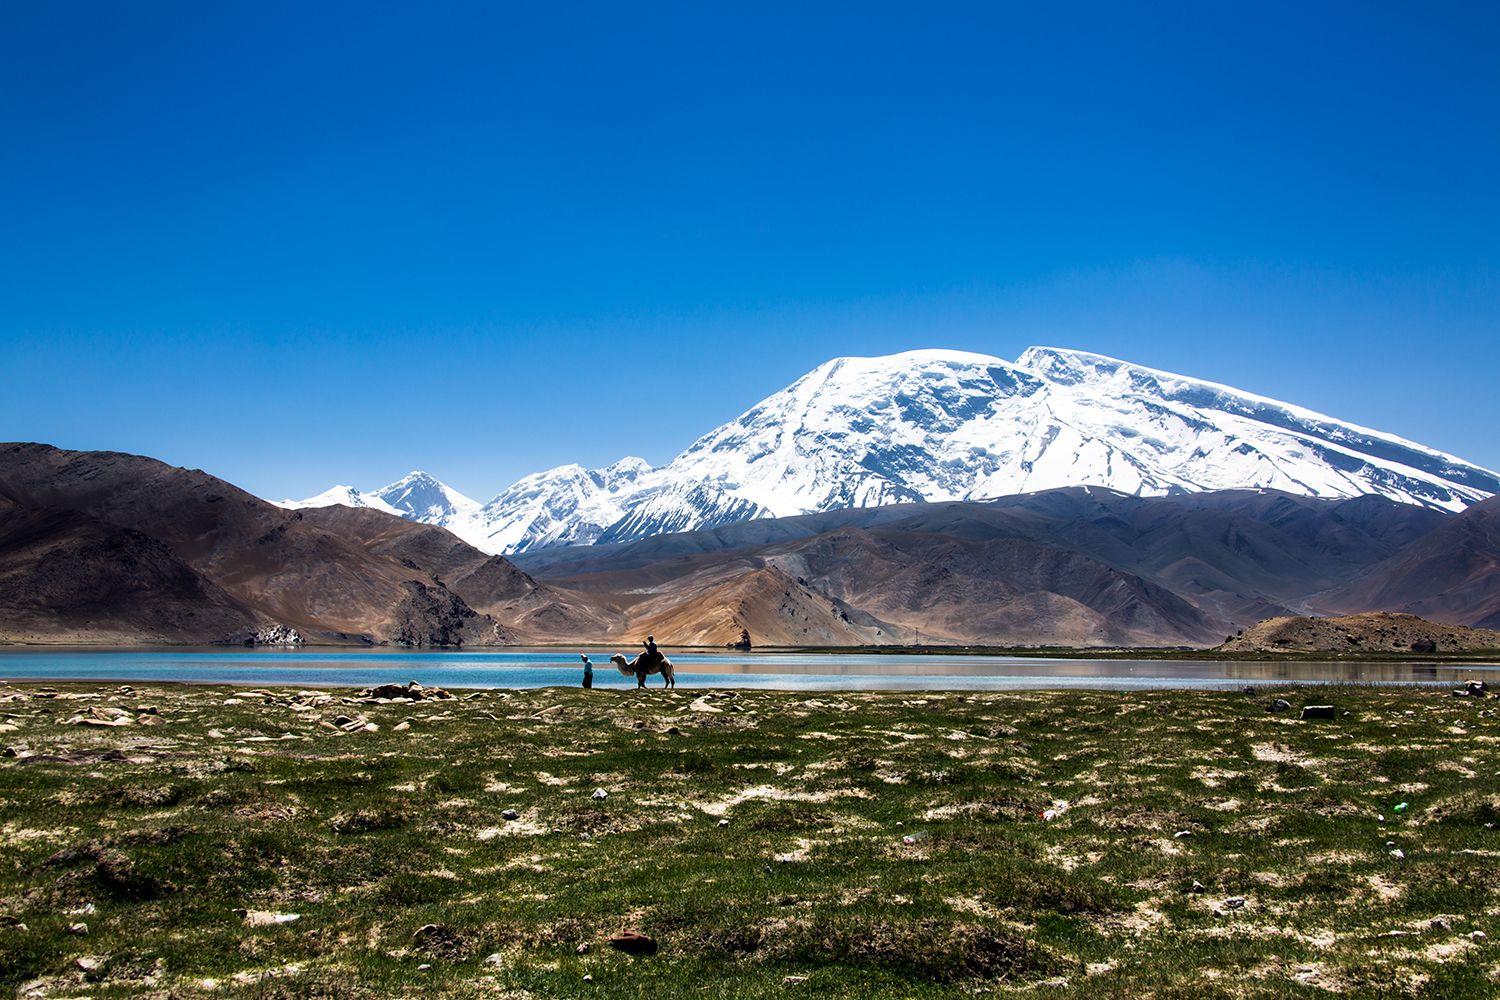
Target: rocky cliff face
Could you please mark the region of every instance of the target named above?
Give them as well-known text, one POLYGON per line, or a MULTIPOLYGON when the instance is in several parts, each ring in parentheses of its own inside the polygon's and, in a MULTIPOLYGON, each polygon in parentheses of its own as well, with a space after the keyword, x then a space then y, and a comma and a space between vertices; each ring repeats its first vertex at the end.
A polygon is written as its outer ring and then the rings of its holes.
POLYGON ((411 580, 404 583, 406 595, 395 608, 392 623, 386 634, 392 644, 414 647, 445 647, 481 644, 501 644, 510 638, 493 619, 478 614, 459 597, 442 587, 411 580))

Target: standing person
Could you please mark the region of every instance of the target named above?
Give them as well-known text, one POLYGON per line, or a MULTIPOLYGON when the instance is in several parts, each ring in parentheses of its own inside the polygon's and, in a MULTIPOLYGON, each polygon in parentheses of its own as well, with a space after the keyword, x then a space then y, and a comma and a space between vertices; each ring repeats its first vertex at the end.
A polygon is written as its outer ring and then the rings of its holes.
POLYGON ((593 685, 593 666, 588 655, 580 653, 583 665, 583 676, 582 687, 585 689, 591 689, 593 685))

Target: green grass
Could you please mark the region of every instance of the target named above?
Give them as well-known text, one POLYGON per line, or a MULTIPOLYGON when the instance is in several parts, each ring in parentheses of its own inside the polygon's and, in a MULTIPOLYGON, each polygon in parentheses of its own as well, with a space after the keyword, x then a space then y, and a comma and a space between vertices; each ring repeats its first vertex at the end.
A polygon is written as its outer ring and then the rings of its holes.
POLYGON ((228 688, 20 684, 0 689, 1 743, 23 754, 0 760, 0 990, 28 995, 465 996, 569 997, 958 996, 1020 992, 1096 997, 1495 996, 1500 987, 1500 725, 1488 700, 1452 699, 1445 689, 1333 688, 1231 693, 740 693, 698 701, 703 692, 540 690, 409 705, 348 704, 346 691, 310 711, 293 711, 290 691, 247 697, 228 688), (62 724, 82 709, 155 705, 159 722, 100 729, 62 724), (1305 722, 1264 708, 1273 697, 1336 703, 1336 722, 1305 722), (608 937, 629 928, 657 938, 658 955, 634 959, 607 947, 608 937), (295 923, 251 927, 235 910, 299 914, 295 923), (342 733, 323 724, 340 714, 365 716, 377 730, 342 733))

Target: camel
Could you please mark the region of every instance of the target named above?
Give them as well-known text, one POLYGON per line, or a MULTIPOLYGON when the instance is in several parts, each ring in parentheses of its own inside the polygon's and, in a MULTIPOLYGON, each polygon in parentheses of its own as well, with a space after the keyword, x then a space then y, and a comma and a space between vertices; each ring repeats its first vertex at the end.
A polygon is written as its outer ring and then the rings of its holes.
POLYGON ((637 677, 639 688, 646 688, 646 676, 659 673, 663 675, 664 687, 675 688, 675 677, 673 665, 664 655, 660 657, 659 663, 648 664, 642 662, 646 654, 642 654, 629 661, 621 654, 613 654, 610 659, 622 675, 637 677))

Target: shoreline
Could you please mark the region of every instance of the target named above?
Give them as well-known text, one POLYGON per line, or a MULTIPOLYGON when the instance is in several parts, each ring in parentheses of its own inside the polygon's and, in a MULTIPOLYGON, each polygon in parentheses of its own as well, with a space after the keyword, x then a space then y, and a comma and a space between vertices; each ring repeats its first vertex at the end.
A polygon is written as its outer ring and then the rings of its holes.
MULTIPOLYGON (((1222 662, 1276 662, 1484 664, 1500 665, 1500 649, 1423 653, 1401 652, 1371 653, 1300 650, 1224 652, 1214 647, 1041 647, 909 645, 878 646, 762 646, 743 651, 716 646, 667 646, 671 652, 692 655, 748 656, 771 655, 841 655, 967 657, 998 657, 1024 659, 1051 659, 1222 662)), ((432 653, 437 655, 553 652, 575 654, 580 649, 603 648, 626 649, 626 645, 612 646, 608 641, 588 640, 566 643, 410 647, 379 644, 305 643, 285 646, 176 643, 123 644, 75 642, 24 642, 0 640, 0 656, 9 651, 129 653, 162 652, 265 653, 334 652, 407 655, 432 653)))
MULTIPOLYGON (((1432 692, 1451 688, 1456 680, 1347 680, 1229 679, 1217 684, 1143 684, 1127 686, 1100 684, 1038 684, 1034 686, 929 686, 893 684, 880 687, 843 687, 710 684, 706 685, 683 684, 676 688, 636 688, 626 677, 623 684, 597 684, 591 689, 583 689, 577 684, 554 684, 531 686, 477 686, 446 683, 427 685, 458 694, 562 694, 583 690, 628 696, 634 693, 712 695, 720 693, 798 696, 878 696, 1058 695, 1086 693, 1112 695, 1179 694, 1260 696, 1273 693, 1319 689, 1327 698, 1342 690, 1376 690, 1432 692)), ((163 679, 113 675, 42 677, 0 675, 0 686, 44 690, 65 686, 106 685, 170 689, 180 687, 192 690, 219 687, 244 691, 289 692, 324 689, 345 692, 377 686, 386 681, 322 679, 301 683, 224 679, 163 679)), ((905 676, 892 679, 914 681, 921 677, 905 676)))

